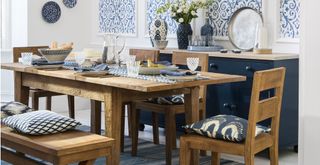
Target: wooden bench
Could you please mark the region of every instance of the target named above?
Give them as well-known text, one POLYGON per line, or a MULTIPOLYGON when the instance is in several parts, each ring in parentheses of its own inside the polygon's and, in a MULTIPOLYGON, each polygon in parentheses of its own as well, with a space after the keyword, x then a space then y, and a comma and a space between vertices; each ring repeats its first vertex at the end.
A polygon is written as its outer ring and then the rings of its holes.
POLYGON ((80 165, 89 165, 94 164, 95 160, 99 157, 108 157, 106 162, 108 165, 112 164, 112 158, 114 147, 114 141, 113 139, 98 135, 84 132, 76 130, 68 131, 67 132, 49 135, 36 136, 24 135, 13 132, 12 129, 1 125, 1 159, 7 162, 11 163, 15 165, 25 164, 32 165, 41 164, 41 162, 29 157, 31 156, 38 159, 52 163, 55 165, 65 165, 70 163, 79 162, 80 165), (24 155, 30 155, 28 157, 24 155))

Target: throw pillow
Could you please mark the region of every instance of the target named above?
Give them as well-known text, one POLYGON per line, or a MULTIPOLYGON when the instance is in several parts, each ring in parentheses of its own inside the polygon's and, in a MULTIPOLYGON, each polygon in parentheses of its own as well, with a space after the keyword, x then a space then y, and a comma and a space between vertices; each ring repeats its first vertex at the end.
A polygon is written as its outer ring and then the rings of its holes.
POLYGON ((33 135, 38 135, 53 134, 55 133, 67 131, 67 130, 72 129, 79 125, 81 125, 81 123, 71 118, 60 115, 54 112, 49 111, 45 110, 38 110, 40 111, 35 111, 22 114, 14 115, 3 119, 2 122, 7 126, 15 130, 20 133, 28 134, 33 135))
MULTIPOLYGON (((186 125, 185 128, 193 131, 198 134, 212 138, 217 139, 225 140, 235 142, 241 142, 245 140, 247 132, 248 121, 239 117, 234 116, 230 115, 220 115, 199 121, 190 125, 186 125)), ((266 127, 257 124, 256 129, 256 136, 264 132, 266 132, 270 130, 266 127)))
POLYGON ((22 114, 24 113, 34 111, 31 108, 26 105, 23 104, 19 102, 15 102, 14 101, 10 102, 5 104, 6 105, 1 106, 1 119, 6 118, 6 117, 18 114, 22 114))

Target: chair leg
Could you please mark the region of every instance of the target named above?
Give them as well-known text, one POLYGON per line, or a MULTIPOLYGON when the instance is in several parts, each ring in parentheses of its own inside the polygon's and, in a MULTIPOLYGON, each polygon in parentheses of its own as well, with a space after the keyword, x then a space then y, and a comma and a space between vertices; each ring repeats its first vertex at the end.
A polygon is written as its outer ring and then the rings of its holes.
POLYGON ((211 152, 211 164, 214 165, 220 165, 220 154, 216 152, 211 152))
POLYGON ((180 160, 179 164, 182 165, 189 165, 190 163, 191 150, 190 150, 184 137, 181 137, 180 140, 180 147, 179 162, 180 160))
POLYGON ((136 109, 135 103, 132 103, 131 112, 132 121, 131 125, 133 126, 131 126, 132 132, 132 147, 131 154, 132 156, 136 156, 137 154, 138 136, 139 132, 139 124, 140 110, 138 109, 136 109))
POLYGON ((33 93, 31 94, 32 102, 32 108, 35 110, 39 110, 39 97, 37 96, 33 93))
POLYGON ((122 105, 121 117, 121 121, 122 127, 121 125, 121 130, 120 134, 121 132, 121 136, 120 151, 123 152, 124 152, 124 139, 125 125, 125 104, 122 105))
POLYGON ((153 134, 153 140, 154 144, 159 144, 159 127, 158 114, 156 112, 152 112, 152 118, 153 134))
POLYGON ((254 154, 245 154, 245 159, 244 157, 245 161, 245 165, 254 165, 254 154))
MULTIPOLYGON (((205 108, 203 108, 200 110, 199 119, 200 120, 202 120, 206 118, 206 115, 205 108)), ((200 150, 200 155, 202 156, 206 156, 207 154, 205 150, 200 150)))
POLYGON ((69 113, 69 117, 74 119, 75 117, 75 107, 74 100, 74 96, 67 95, 69 96, 67 96, 68 98, 68 105, 69 113))
POLYGON ((270 165, 278 165, 278 145, 273 145, 273 146, 269 148, 270 163, 270 165))
POLYGON ((52 97, 51 96, 47 96, 46 99, 46 109, 51 111, 52 105, 52 97))
POLYGON ((171 165, 172 154, 173 142, 173 132, 177 131, 173 129, 173 125, 175 125, 176 124, 174 118, 175 118, 175 114, 173 110, 167 110, 165 113, 165 127, 166 135, 165 133, 166 139, 166 147, 165 145, 166 151, 166 163, 167 165, 171 165))

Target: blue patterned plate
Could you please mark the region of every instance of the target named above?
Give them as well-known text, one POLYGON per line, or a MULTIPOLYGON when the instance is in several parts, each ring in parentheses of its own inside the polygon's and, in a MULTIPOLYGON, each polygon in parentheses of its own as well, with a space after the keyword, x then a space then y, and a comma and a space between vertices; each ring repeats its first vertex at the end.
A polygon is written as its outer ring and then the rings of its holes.
POLYGON ((54 23, 58 21, 61 15, 61 10, 59 6, 56 2, 52 1, 48 1, 50 2, 45 3, 42 9, 42 16, 45 21, 49 23, 54 23))
POLYGON ((77 0, 63 0, 64 5, 68 8, 72 8, 76 6, 77 2, 77 0))

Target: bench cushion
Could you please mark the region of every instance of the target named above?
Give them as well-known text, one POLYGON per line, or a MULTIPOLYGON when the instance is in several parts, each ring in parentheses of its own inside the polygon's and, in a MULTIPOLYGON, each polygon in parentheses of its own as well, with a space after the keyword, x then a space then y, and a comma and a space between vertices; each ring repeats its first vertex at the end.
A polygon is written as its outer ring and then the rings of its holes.
POLYGON ((41 135, 50 134, 67 131, 67 130, 72 129, 79 125, 81 125, 81 123, 71 118, 60 115, 54 112, 49 111, 45 110, 41 110, 39 111, 35 111, 17 115, 11 116, 4 119, 2 121, 5 125, 21 133, 33 135, 41 135))
POLYGON ((12 101, 7 103, 2 106, 1 107, 1 119, 14 115, 18 114, 22 114, 24 113, 34 111, 31 108, 26 105, 19 102, 16 102, 12 101))

